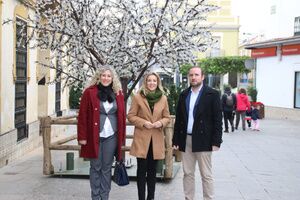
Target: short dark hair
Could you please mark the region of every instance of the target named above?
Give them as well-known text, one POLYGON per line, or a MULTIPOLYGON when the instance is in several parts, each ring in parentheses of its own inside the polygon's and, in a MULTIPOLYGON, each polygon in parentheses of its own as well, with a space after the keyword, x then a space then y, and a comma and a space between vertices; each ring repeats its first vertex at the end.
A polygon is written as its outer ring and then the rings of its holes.
POLYGON ((201 75, 204 75, 203 70, 200 66, 194 65, 196 66, 192 66, 189 70, 189 73, 191 69, 195 68, 199 68, 201 72, 201 75))
POLYGON ((230 86, 226 86, 224 89, 224 90, 229 92, 230 90, 231 92, 231 87, 230 86))

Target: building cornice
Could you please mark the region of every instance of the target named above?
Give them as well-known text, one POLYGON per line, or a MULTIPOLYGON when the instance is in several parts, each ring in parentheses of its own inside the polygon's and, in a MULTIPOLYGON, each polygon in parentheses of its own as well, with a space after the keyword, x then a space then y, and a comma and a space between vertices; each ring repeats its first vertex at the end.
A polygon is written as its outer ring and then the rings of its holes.
POLYGON ((283 45, 300 44, 300 36, 292 36, 294 37, 285 38, 281 38, 270 40, 265 41, 251 44, 244 45, 245 47, 245 49, 252 49, 261 48, 277 46, 283 45))
POLYGON ((239 30, 240 26, 241 25, 221 25, 215 24, 217 25, 213 25, 211 28, 211 30, 239 30))

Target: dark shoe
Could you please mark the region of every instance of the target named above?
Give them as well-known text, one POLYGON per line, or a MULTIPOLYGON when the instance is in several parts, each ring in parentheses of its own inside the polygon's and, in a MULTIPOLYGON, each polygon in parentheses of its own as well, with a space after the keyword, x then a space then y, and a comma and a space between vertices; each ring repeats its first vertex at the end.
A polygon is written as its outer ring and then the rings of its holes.
POLYGON ((227 130, 225 130, 224 133, 229 133, 229 131, 227 130))
POLYGON ((247 129, 243 128, 243 132, 244 131, 247 129))
POLYGON ((234 132, 234 127, 233 128, 232 126, 231 131, 234 132))
POLYGON ((238 127, 235 127, 236 130, 238 130, 238 127))

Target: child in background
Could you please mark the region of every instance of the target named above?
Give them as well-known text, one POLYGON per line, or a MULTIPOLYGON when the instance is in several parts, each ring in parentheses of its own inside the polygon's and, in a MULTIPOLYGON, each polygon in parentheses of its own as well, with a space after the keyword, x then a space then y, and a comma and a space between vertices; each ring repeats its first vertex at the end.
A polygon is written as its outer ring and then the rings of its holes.
POLYGON ((260 119, 259 115, 259 111, 260 107, 258 104, 254 104, 253 107, 254 107, 252 111, 251 117, 253 125, 252 130, 256 131, 260 131, 259 128, 259 117, 260 119))
POLYGON ((251 128, 251 124, 252 112, 252 105, 250 109, 251 110, 247 110, 246 113, 245 119, 248 125, 248 128, 251 128))

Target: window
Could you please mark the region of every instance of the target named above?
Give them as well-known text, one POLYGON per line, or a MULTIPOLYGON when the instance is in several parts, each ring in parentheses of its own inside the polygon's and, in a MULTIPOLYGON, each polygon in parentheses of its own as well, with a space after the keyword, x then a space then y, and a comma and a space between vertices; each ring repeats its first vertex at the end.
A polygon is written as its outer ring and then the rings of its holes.
POLYGON ((300 35, 300 16, 295 18, 294 27, 294 36, 299 35, 300 35))
POLYGON ((270 11, 271 16, 272 15, 276 14, 276 5, 272 5, 270 11))
POLYGON ((16 70, 15 93, 15 127, 17 130, 17 141, 19 141, 27 137, 28 137, 28 133, 26 123, 26 108, 27 86, 27 46, 26 42, 27 36, 27 23, 17 17, 16 22, 16 70))
POLYGON ((224 53, 221 49, 221 37, 216 37, 218 36, 214 37, 213 38, 215 42, 212 47, 210 51, 207 52, 206 56, 209 57, 216 57, 223 56, 224 54, 224 53))
POLYGON ((296 72, 295 75, 295 94, 294 107, 296 108, 300 108, 300 72, 296 72))
POLYGON ((56 62, 56 68, 57 66, 56 75, 55 92, 55 111, 57 115, 58 116, 62 116, 61 107, 61 75, 59 62, 56 62))

